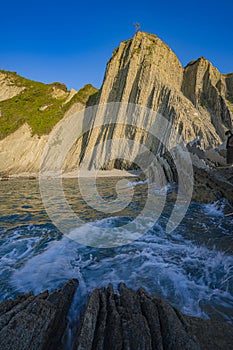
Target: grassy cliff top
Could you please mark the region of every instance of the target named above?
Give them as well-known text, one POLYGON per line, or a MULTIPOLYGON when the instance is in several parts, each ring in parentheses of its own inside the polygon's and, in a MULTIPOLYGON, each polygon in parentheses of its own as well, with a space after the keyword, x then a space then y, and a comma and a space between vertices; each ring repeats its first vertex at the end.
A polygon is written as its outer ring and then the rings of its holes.
POLYGON ((16 130, 26 122, 30 125, 33 134, 41 135, 48 134, 59 120, 63 117, 65 112, 76 102, 79 102, 85 105, 91 96, 97 93, 98 90, 89 84, 80 89, 70 100, 68 103, 65 103, 68 98, 70 93, 64 84, 55 82, 51 84, 46 84, 27 79, 20 76, 14 72, 0 71, 0 73, 4 74, 8 85, 13 86, 24 87, 24 90, 20 92, 17 96, 11 98, 0 102, 0 139, 4 138, 16 130))

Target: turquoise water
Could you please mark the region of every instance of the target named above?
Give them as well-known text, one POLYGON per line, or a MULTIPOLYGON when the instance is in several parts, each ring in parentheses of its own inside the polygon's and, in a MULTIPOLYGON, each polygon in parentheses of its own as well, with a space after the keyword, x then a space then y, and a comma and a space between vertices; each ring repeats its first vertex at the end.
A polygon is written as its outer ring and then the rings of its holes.
MULTIPOLYGON (((149 231, 137 240, 127 245, 114 248, 94 248, 81 245, 62 235, 49 219, 43 206, 37 181, 13 181, 0 182, 0 214, 0 301, 31 290, 35 293, 48 289, 55 289, 71 278, 78 278, 80 285, 76 298, 80 306, 91 290, 95 287, 105 286, 110 282, 116 287, 121 280, 134 289, 143 287, 152 294, 160 295, 179 308, 183 313, 200 317, 223 320, 233 322, 233 217, 225 217, 224 213, 228 210, 223 201, 211 206, 192 202, 180 226, 171 234, 165 234, 165 226, 173 205, 173 189, 169 187, 166 205, 159 219, 149 231)), ((77 180, 64 180, 64 187, 67 200, 77 214, 86 222, 95 222, 97 226, 113 228, 123 225, 139 214, 145 202, 147 194, 147 184, 133 186, 134 194, 133 201, 125 210, 107 217, 100 212, 93 210, 86 205, 77 189, 77 180)), ((98 183, 99 192, 109 203, 116 198, 116 178, 99 178, 98 183)))

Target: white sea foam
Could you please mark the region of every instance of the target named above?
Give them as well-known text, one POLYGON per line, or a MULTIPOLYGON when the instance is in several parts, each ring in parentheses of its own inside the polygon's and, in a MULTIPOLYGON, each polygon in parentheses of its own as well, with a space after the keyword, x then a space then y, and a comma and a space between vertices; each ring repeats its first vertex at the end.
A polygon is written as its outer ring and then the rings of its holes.
POLYGON ((204 207, 204 211, 207 216, 224 216, 225 201, 220 201, 218 200, 211 204, 206 204, 204 207))
POLYGON ((139 181, 129 182, 125 185, 128 187, 131 187, 141 185, 148 184, 149 182, 149 180, 147 179, 143 181, 139 181))
MULTIPOLYGON (((155 183, 150 183, 150 186, 153 192, 153 193, 161 195, 166 195, 169 191, 173 190, 173 185, 171 183, 167 183, 166 185, 162 187, 158 187, 156 183, 154 182, 155 183)), ((147 179, 143 181, 139 181, 129 182, 125 185, 128 187, 132 187, 142 185, 149 184, 149 180, 147 179)))
MULTIPOLYGON (((75 277, 79 279, 81 295, 87 295, 94 287, 106 286, 110 281, 116 287, 123 280, 129 287, 136 289, 142 286, 151 293, 157 293, 168 299, 182 311, 187 314, 208 318, 208 307, 220 306, 223 312, 224 308, 233 313, 233 298, 231 294, 233 286, 233 257, 217 251, 208 249, 202 246, 197 246, 190 241, 183 239, 179 240, 179 236, 167 236, 161 226, 157 224, 153 230, 132 244, 117 248, 104 250, 84 247, 65 237, 58 241, 51 242, 41 254, 32 257, 19 269, 15 270, 11 278, 11 283, 18 291, 23 292, 33 290, 36 294, 45 289, 51 290, 59 286, 67 280, 75 277)), ((112 224, 111 220, 118 220, 115 218, 101 224, 112 224)), ((229 315, 224 318, 229 320, 229 315)))

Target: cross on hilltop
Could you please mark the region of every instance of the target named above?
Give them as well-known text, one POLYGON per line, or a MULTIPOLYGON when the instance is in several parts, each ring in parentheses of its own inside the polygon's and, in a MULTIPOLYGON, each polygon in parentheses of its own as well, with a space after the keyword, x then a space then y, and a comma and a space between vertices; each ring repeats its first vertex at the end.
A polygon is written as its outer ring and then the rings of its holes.
POLYGON ((135 32, 136 34, 139 30, 141 26, 140 23, 136 22, 135 24, 134 22, 135 32))

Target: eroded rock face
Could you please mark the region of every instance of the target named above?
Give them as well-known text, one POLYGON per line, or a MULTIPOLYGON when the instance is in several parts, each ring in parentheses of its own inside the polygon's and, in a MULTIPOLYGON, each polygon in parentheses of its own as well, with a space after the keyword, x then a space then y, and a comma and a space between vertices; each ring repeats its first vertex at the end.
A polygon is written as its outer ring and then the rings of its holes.
POLYGON ((7 74, 5 74, 2 72, 0 72, 0 101, 3 101, 11 98, 18 95, 21 92, 26 88, 24 87, 16 86, 7 76, 7 74))
MULTIPOLYGON (((40 166, 44 150, 49 138, 49 135, 43 135, 39 137, 38 135, 32 135, 31 129, 29 125, 26 123, 23 125, 13 133, 8 136, 2 140, 0 140, 0 178, 11 175, 17 175, 23 177, 28 177, 32 176, 35 177, 39 175, 40 166)), ((65 119, 70 115, 74 114, 83 109, 85 107, 80 103, 74 103, 66 113, 64 117, 65 119)))
MULTIPOLYGON (((90 132, 84 133, 68 152, 63 169, 65 173, 75 171, 86 154, 91 153, 90 161, 85 165, 87 169, 99 168, 104 169, 120 168, 127 169, 135 169, 135 164, 132 160, 132 155, 136 157, 138 149, 137 143, 139 142, 147 147, 152 153, 161 155, 165 151, 163 145, 167 143, 177 143, 176 133, 180 134, 186 144, 198 136, 203 140, 203 148, 212 148, 222 143, 225 139, 224 131, 232 128, 233 98, 233 74, 223 75, 203 57, 190 63, 184 69, 174 52, 162 41, 157 36, 142 32, 138 32, 132 39, 122 42, 118 48, 114 50, 112 57, 108 63, 102 87, 94 103, 104 104, 110 102, 118 102, 136 104, 142 106, 163 116, 173 124, 174 133, 169 132, 169 128, 162 128, 160 143, 147 134, 156 123, 157 119, 154 113, 140 115, 135 121, 137 126, 128 125, 131 121, 126 119, 121 125, 113 125, 110 118, 108 125, 104 125, 106 115, 102 116, 102 127, 94 128, 96 117, 94 112, 90 124, 90 132), (114 140, 121 138, 131 139, 133 145, 129 150, 120 145, 112 145, 110 153, 114 159, 109 162, 108 151, 103 144, 105 140, 114 140), (116 155, 124 153, 123 161, 118 159, 116 155), (131 154, 131 160, 127 160, 127 154, 131 154)), ((13 143, 17 144, 17 140, 11 135, 6 139, 0 141, 0 149, 5 153, 0 160, 2 174, 15 174, 31 172, 39 173, 40 156, 46 144, 40 139, 31 135, 29 130, 26 138, 22 138, 22 151, 15 150, 17 157, 12 156, 13 143)), ((14 135, 17 136, 18 129, 14 135)))
POLYGON ((44 148, 48 139, 48 135, 43 135, 41 138, 36 135, 32 136, 30 128, 28 124, 24 124, 15 132, 11 134, 4 139, 0 141, 0 176, 6 175, 17 174, 28 175, 26 174, 36 175, 38 174, 40 163, 44 148))
POLYGON ((49 294, 48 290, 36 296, 31 293, 19 296, 14 300, 8 300, 0 304, 0 346, 1 350, 24 350, 33 349, 38 350, 52 349, 56 350, 61 349, 61 340, 67 324, 66 316, 73 298, 73 296, 78 284, 78 280, 72 280, 64 285, 64 287, 49 294))
POLYGON ((119 284, 119 293, 115 294, 111 285, 107 288, 93 290, 89 300, 83 318, 77 339, 75 349, 80 350, 89 350, 93 349, 98 350, 127 350, 141 349, 156 350, 180 350, 219 349, 217 350, 233 349, 232 341, 233 331, 233 326, 223 323, 207 321, 191 317, 185 316, 162 299, 158 297, 149 296, 142 288, 135 292, 128 288, 123 284, 119 284))
POLYGON ((108 63, 101 91, 100 103, 113 102, 119 101, 136 103, 151 107, 155 107, 156 95, 161 95, 166 91, 160 91, 159 82, 162 82, 164 86, 168 86, 173 89, 180 90, 183 77, 183 67, 174 53, 165 43, 160 40, 157 36, 142 32, 137 32, 133 39, 122 42, 118 48, 114 50, 112 57, 108 63))
POLYGON ((177 57, 171 49, 156 36, 142 32, 138 32, 133 39, 121 43, 120 47, 113 52, 113 55, 107 66, 106 72, 100 95, 100 103, 113 102, 118 101, 136 103, 150 108, 168 117, 173 117, 173 123, 177 124, 179 132, 182 134, 187 142, 199 135, 203 138, 206 145, 213 146, 218 139, 223 139, 222 128, 232 126, 230 115, 230 111, 225 101, 229 102, 230 98, 233 93, 233 75, 231 74, 224 76, 205 59, 203 57, 189 64, 183 69, 177 57), (187 121, 192 122, 189 126, 187 121), (210 132, 214 132, 212 136, 210 132))
POLYGON ((200 167, 194 165, 194 180, 193 200, 201 202, 210 203, 225 197, 228 201, 232 209, 233 203, 233 167, 223 168, 217 168, 219 169, 200 167))
POLYGON ((96 290, 92 293, 85 312, 80 332, 78 336, 76 349, 123 349, 182 349, 199 349, 198 344, 186 331, 173 308, 158 298, 153 299, 146 294, 144 290, 140 290, 136 293, 131 290, 126 288, 124 284, 119 285, 119 295, 114 294, 111 284, 107 289, 100 290, 96 290), (88 339, 88 344, 85 340, 88 339))
POLYGON ((229 99, 231 87, 230 78, 228 84, 226 84, 226 78, 209 62, 203 57, 202 57, 197 60, 189 63, 184 70, 184 77, 182 87, 182 91, 184 94, 200 112, 203 118, 208 118, 213 125, 221 139, 224 140, 225 128, 232 128, 231 113, 229 106, 229 99))
MULTIPOLYGON (((204 148, 214 147, 225 140, 225 131, 232 127, 232 116, 230 98, 233 86, 231 75, 224 76, 210 62, 202 58, 187 65, 184 70, 175 54, 165 43, 163 43, 158 37, 147 33, 139 32, 131 39, 120 44, 120 47, 114 50, 112 57, 108 63, 102 87, 99 94, 99 104, 112 102, 134 103, 152 109, 167 118, 172 124, 176 133, 181 134, 184 140, 187 143, 199 136, 203 141, 204 148)), ((81 152, 79 145, 76 145, 76 152, 73 150, 72 154, 76 154, 77 159, 80 159, 80 154, 85 154, 86 151, 96 146, 95 155, 88 165, 91 169, 107 163, 106 158, 101 144, 107 139, 128 137, 135 142, 135 149, 136 149, 136 142, 140 139, 153 153, 161 153, 161 144, 154 141, 150 142, 147 133, 154 124, 156 118, 154 114, 137 120, 138 128, 127 126, 127 117, 124 125, 113 127, 111 124, 98 130, 92 130, 85 139, 84 137, 83 148, 81 152), (145 121, 143 119, 146 118, 146 131, 140 130, 140 127, 144 127, 145 121)), ((171 135, 168 130, 162 130, 169 142, 175 135, 171 135)), ((130 168, 130 162, 121 163, 120 166, 130 168)), ((112 168, 117 165, 113 162, 107 166, 112 168)), ((132 153, 135 151, 133 148, 132 153)))
MULTIPOLYGON (((110 284, 107 288, 95 289, 91 294, 79 323, 77 332, 74 336, 72 350, 133 350, 137 349, 154 350, 211 350, 215 349, 222 350, 233 350, 232 340, 233 334, 233 326, 225 323, 209 321, 183 315, 176 309, 159 297, 149 295, 141 288, 136 292, 126 287, 122 282, 119 287, 116 294, 110 284)), ((0 303, 0 350, 26 350, 30 349, 57 350, 62 349, 62 340, 67 322, 66 316, 74 294, 78 284, 78 280, 71 280, 65 284, 63 288, 50 293, 46 291, 35 297, 32 293, 19 296, 15 299, 0 303)))

